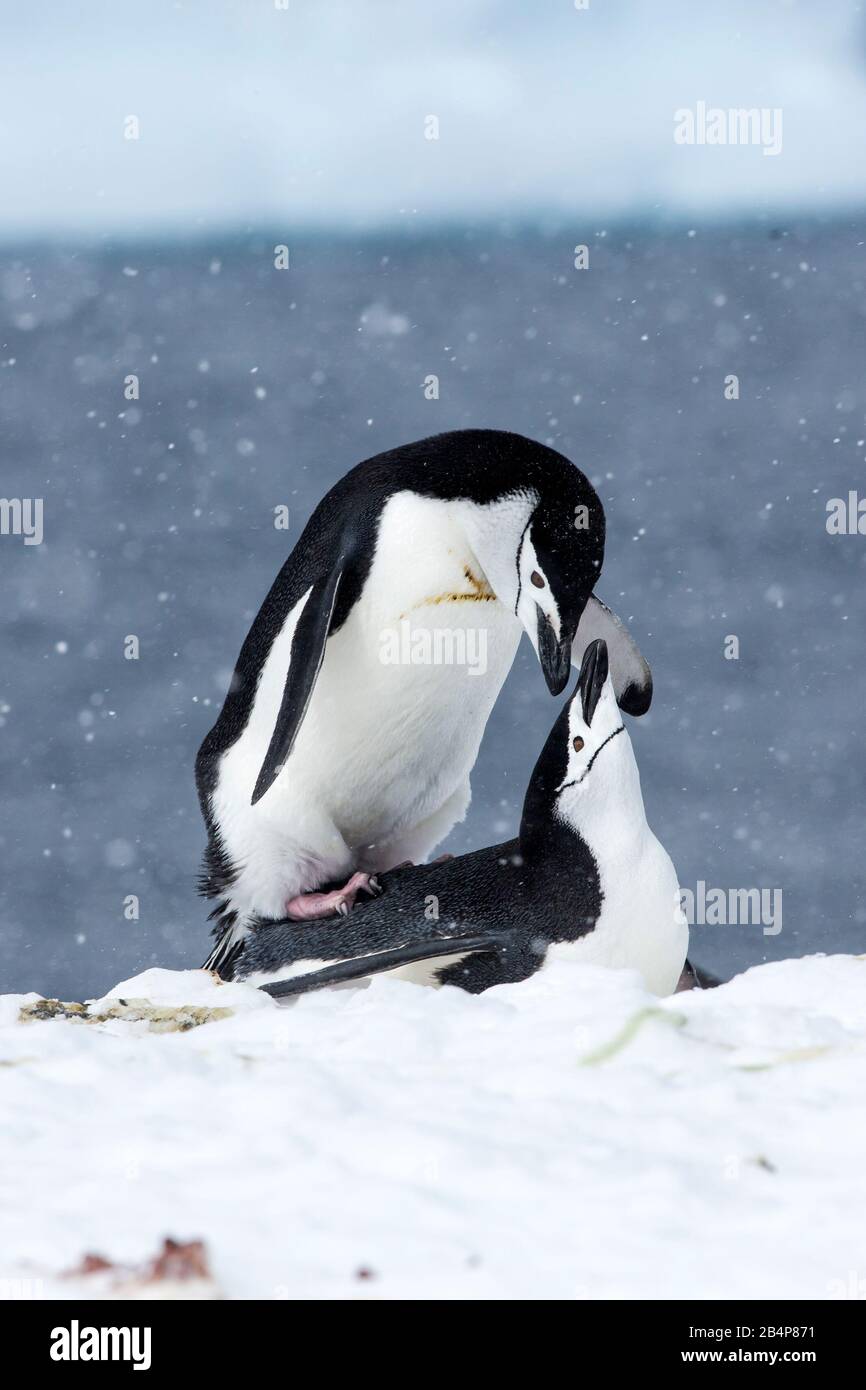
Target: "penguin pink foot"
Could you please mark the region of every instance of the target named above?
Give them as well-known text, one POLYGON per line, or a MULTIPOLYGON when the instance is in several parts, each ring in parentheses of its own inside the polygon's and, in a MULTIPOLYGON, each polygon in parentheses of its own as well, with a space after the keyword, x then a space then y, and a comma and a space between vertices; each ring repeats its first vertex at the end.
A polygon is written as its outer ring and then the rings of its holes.
POLYGON ((286 916, 292 920, 301 921, 315 920, 334 915, 348 916, 349 912, 354 906, 356 897, 361 890, 375 897, 382 891, 378 879, 364 872, 355 872, 342 888, 326 892, 311 892, 298 895, 287 901, 285 908, 286 916))

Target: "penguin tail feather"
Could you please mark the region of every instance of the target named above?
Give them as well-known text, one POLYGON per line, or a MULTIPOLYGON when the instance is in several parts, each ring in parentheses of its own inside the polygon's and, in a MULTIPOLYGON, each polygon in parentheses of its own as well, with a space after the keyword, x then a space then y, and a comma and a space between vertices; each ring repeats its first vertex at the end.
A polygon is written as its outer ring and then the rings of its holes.
POLYGON ((715 975, 711 972, 701 967, 692 964, 691 967, 699 988, 704 989, 716 988, 725 982, 723 979, 715 975))
POLYGON ((235 967, 243 951, 244 939, 243 935, 239 935, 236 928, 232 925, 223 932, 214 948, 200 968, 214 972, 227 982, 235 978, 235 967))
POLYGON ((703 990, 717 987, 722 984, 723 980, 704 969, 695 965, 688 958, 684 964, 678 984, 674 992, 682 992, 697 989, 703 990))

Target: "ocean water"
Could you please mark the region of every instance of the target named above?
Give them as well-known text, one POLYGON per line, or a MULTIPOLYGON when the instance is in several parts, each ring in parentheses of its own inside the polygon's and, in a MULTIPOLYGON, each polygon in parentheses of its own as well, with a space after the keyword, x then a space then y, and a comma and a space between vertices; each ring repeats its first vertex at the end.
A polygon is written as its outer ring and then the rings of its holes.
MULTIPOLYGON (((91 997, 148 965, 197 966, 207 951, 206 909, 193 887, 204 840, 193 782, 194 752, 214 718, 250 620, 309 514, 328 487, 358 459, 429 433, 468 426, 514 429, 555 445, 594 479, 608 510, 608 551, 599 593, 625 617, 655 670, 654 709, 631 725, 650 821, 675 861, 684 888, 776 889, 776 921, 695 926, 691 957, 724 975, 770 958, 863 949, 864 643, 866 536, 827 534, 827 501, 866 487, 866 218, 708 228, 624 226, 577 238, 571 228, 480 227, 432 235, 309 236, 292 244, 290 269, 277 272, 267 232, 174 244, 8 246, 0 252, 0 428, 3 496, 43 498, 43 544, 0 535, 0 744, 4 792, 0 809, 0 989, 91 997), (589 242, 590 268, 573 269, 574 241, 589 242), (289 531, 274 529, 276 506, 289 507, 289 531), (424 379, 439 376, 439 400, 425 400, 424 379), (124 399, 127 375, 139 377, 139 400, 124 399), (729 375, 739 377, 739 399, 724 398, 729 375), (139 659, 124 659, 129 637, 138 638, 139 659), (729 637, 738 638, 739 659, 725 659, 729 637)), ((528 775, 557 711, 526 642, 491 719, 473 779, 473 806, 444 847, 458 852, 514 833, 528 775)))

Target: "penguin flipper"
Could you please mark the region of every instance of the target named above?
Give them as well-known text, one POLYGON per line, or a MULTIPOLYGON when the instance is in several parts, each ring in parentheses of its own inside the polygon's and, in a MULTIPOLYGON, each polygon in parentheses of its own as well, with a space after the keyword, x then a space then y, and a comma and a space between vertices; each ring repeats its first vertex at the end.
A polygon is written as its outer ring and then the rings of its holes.
POLYGON ((572 662, 579 670, 585 650, 594 639, 601 638, 606 642, 617 703, 624 712, 636 716, 646 713, 651 704, 653 689, 652 673, 649 666, 621 619, 593 593, 587 603, 578 626, 572 649, 572 662))
POLYGON ((255 805, 271 786, 288 759, 304 718, 324 657, 326 643, 345 565, 345 559, 326 576, 315 581, 299 617, 292 640, 289 667, 280 708, 268 749, 257 779, 250 804, 255 805))
POLYGON ((337 962, 306 974, 260 986, 263 991, 275 998, 297 995, 340 983, 363 978, 388 971, 405 965, 434 959, 438 957, 473 954, 500 950, 511 938, 511 933, 502 931, 415 942, 337 962))

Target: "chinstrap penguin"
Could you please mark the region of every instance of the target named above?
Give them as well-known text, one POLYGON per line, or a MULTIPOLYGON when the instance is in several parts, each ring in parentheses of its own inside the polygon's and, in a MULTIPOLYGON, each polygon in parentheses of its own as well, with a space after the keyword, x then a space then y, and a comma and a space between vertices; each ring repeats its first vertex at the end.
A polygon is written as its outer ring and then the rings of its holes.
POLYGON ((602 503, 584 474, 562 455, 521 435, 468 429, 420 441, 362 462, 337 483, 318 505, 264 601, 241 650, 222 712, 199 750, 195 775, 209 838, 200 890, 214 901, 216 945, 205 965, 221 971, 229 968, 252 919, 345 914, 359 893, 378 891, 377 873, 407 860, 422 861, 465 814, 470 798, 470 777, 485 726, 525 630, 529 634, 551 693, 559 694, 590 639, 607 638, 615 691, 623 710, 640 715, 651 702, 651 672, 620 622, 593 594, 604 557, 605 521, 602 503), (455 633, 484 639, 484 671, 450 663, 385 662, 382 637, 403 625, 444 638, 455 633))
POLYGON ((677 878, 672 862, 647 824, 633 749, 617 705, 605 642, 595 639, 586 651, 575 692, 557 719, 538 760, 525 799, 518 838, 444 862, 398 868, 381 876, 382 896, 359 903, 339 933, 326 924, 266 923, 250 931, 234 964, 233 978, 250 980, 278 998, 385 971, 423 983, 452 984, 477 994, 492 985, 523 980, 557 956, 618 968, 637 968, 649 989, 661 995, 675 991, 686 959, 689 928, 680 907, 677 878))

